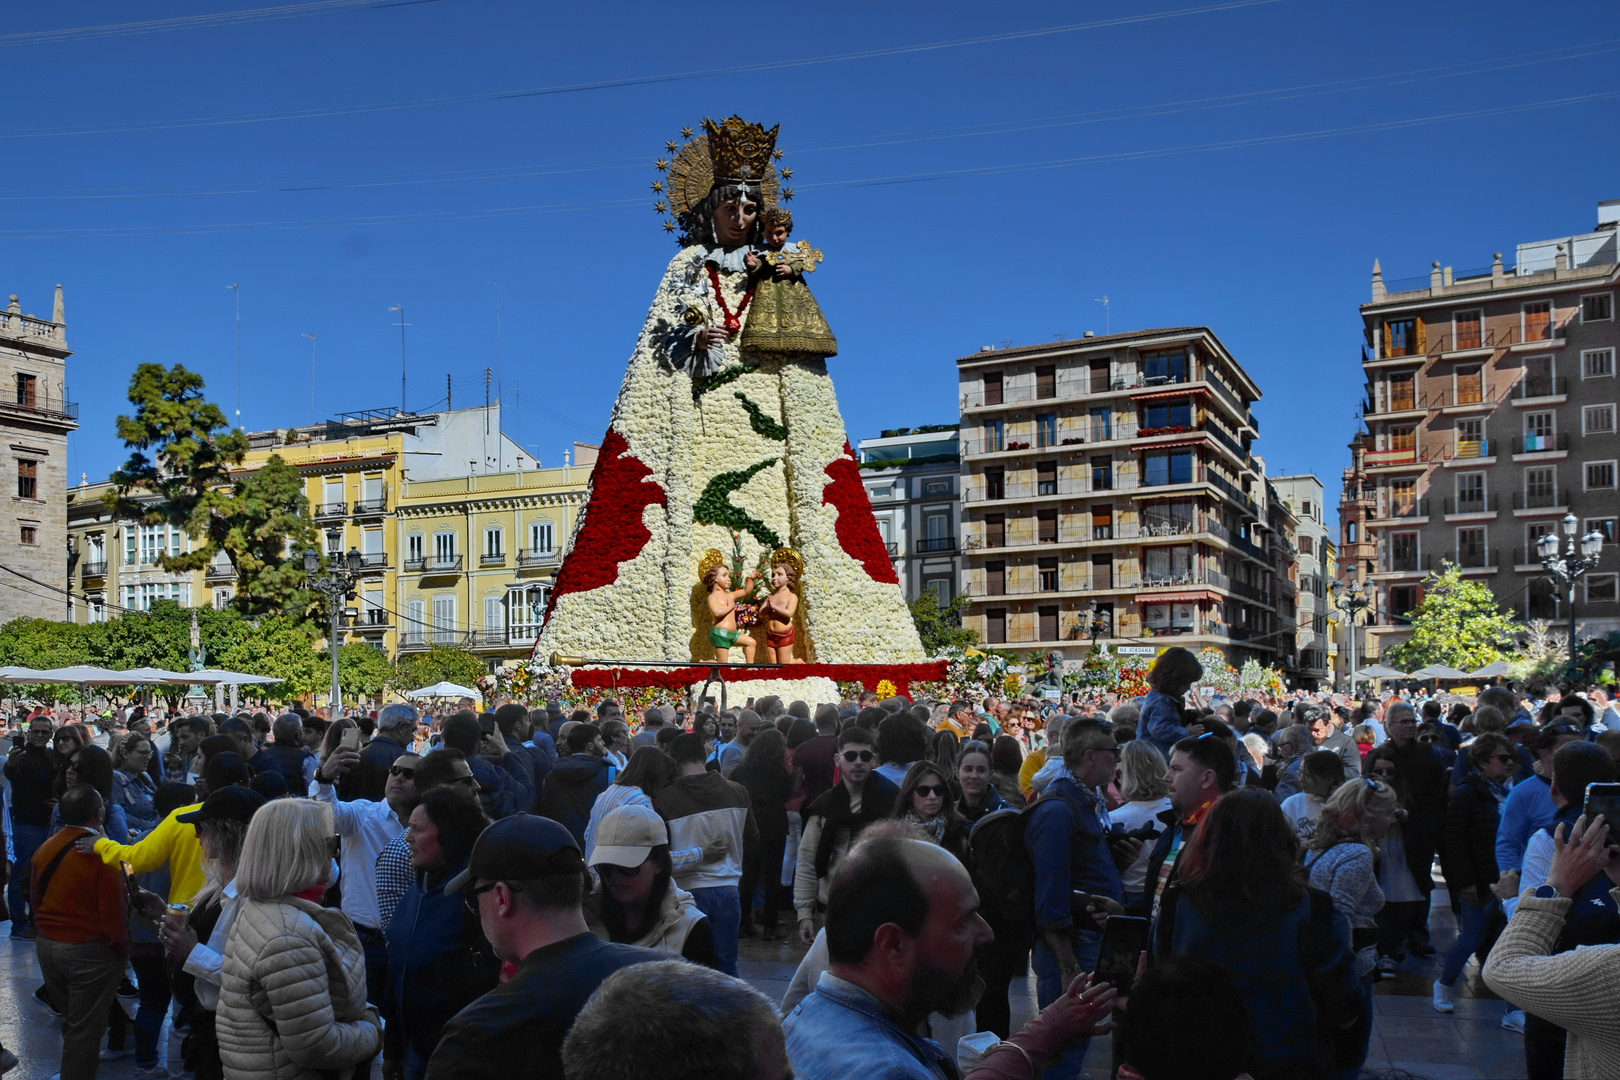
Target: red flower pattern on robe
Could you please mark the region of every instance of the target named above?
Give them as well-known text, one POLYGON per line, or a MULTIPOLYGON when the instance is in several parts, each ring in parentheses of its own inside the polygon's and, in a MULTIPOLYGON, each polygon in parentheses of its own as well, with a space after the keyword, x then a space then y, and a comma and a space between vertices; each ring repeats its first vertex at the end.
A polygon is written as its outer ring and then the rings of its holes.
POLYGON ((879 532, 855 456, 846 438, 843 454, 828 464, 824 470, 831 480, 823 489, 823 505, 833 505, 837 510, 835 534, 842 549, 862 565, 870 578, 879 583, 897 585, 898 580, 885 543, 879 532))

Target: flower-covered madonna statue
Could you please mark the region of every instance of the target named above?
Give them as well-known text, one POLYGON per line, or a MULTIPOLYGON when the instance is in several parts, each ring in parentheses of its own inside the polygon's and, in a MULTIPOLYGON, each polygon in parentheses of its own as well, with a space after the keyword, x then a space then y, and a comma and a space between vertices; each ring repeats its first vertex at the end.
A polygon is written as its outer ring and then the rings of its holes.
POLYGON ((668 145, 674 160, 660 159, 656 206, 683 244, 663 275, 629 363, 594 470, 587 501, 559 573, 535 655, 557 652, 618 662, 713 660, 714 617, 699 566, 721 551, 743 568, 764 564, 763 582, 770 582, 770 554, 790 548, 801 562, 790 658, 813 663, 892 663, 922 660, 923 652, 846 437, 826 362, 837 346, 804 280, 821 256, 802 241, 792 248, 783 243, 790 226, 776 165, 776 132, 734 116, 720 124, 705 120, 703 134, 668 145))

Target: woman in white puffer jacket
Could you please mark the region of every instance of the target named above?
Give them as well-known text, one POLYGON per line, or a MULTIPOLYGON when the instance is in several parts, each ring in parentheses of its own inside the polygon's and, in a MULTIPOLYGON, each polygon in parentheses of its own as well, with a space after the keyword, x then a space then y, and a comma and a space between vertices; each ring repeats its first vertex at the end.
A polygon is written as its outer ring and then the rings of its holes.
POLYGON ((341 911, 319 906, 330 875, 333 822, 329 806, 306 799, 278 799, 254 812, 237 869, 238 910, 224 950, 216 1030, 224 1071, 229 1080, 317 1080, 323 1071, 346 1077, 381 1048, 381 1027, 376 1010, 367 1005, 364 952, 351 922, 341 911))

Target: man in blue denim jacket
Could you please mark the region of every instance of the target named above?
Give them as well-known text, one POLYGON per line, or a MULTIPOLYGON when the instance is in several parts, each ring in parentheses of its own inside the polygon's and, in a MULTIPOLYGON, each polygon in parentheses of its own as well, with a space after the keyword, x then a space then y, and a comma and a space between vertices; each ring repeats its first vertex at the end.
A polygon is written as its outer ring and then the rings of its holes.
POLYGON ((953 1051, 915 1033, 930 1013, 958 1016, 972 1008, 985 987, 976 959, 994 935, 978 913, 978 898, 967 871, 953 856, 934 844, 883 834, 859 844, 836 870, 828 896, 825 930, 831 967, 782 1023, 789 1057, 798 1080, 957 1080, 953 1051))
MULTIPOLYGON (((1032 953, 1039 1008, 1057 1000, 1081 971, 1094 971, 1102 938, 1095 925, 1076 926, 1073 915, 1073 892, 1104 896, 1118 903, 1124 898, 1121 877, 1108 842, 1109 822, 1105 804, 1095 790, 1112 778, 1119 751, 1111 734, 1094 720, 1074 720, 1063 729, 1063 761, 1072 776, 1053 780, 1030 813, 1024 837, 1035 869, 1035 920, 1039 933, 1032 953)), ((1085 1042, 1065 1053, 1042 1074, 1050 1080, 1081 1076, 1086 1049, 1085 1042)))

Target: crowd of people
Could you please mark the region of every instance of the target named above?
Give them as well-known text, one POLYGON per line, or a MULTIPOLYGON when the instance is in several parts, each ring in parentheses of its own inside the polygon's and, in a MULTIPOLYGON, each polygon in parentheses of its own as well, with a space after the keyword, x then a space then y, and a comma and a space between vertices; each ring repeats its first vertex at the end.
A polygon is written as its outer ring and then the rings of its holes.
POLYGON ((380 1075, 388 1080, 538 1077, 738 1080, 866 1076, 993 1080, 1082 1076, 1093 1036, 1112 1031, 1109 1074, 1132 1080, 1358 1077, 1368 1056, 1374 982, 1436 952, 1429 931, 1437 862, 1457 929, 1432 988, 1433 1008, 1448 1014, 1471 956, 1524 1039, 1528 1076, 1620 1076, 1620 1038, 1611 1018, 1620 957, 1620 864, 1605 822, 1584 813, 1588 786, 1616 782, 1620 714, 1601 690, 1489 687, 1470 703, 1416 691, 1362 699, 1313 693, 1205 698, 1197 657, 1176 647, 1158 657, 1141 699, 1092 690, 1044 699, 751 701, 743 708, 655 706, 629 717, 610 699, 587 711, 506 703, 423 716, 406 704, 350 715, 26 711, 10 729, 5 771, 10 878, 4 899, 12 940, 34 942, 44 980, 32 996, 62 1019, 61 1080, 84 1080, 133 1050, 137 1078, 284 1080, 380 1075), (781 1004, 738 979, 739 940, 792 936, 808 949, 781 1004), (1012 1031, 1012 987, 1034 974, 1038 1015, 1012 1031), (170 1016, 181 1060, 167 1062, 159 1039, 170 1016))

